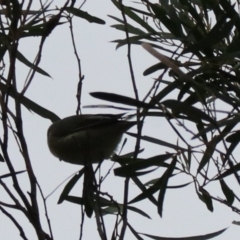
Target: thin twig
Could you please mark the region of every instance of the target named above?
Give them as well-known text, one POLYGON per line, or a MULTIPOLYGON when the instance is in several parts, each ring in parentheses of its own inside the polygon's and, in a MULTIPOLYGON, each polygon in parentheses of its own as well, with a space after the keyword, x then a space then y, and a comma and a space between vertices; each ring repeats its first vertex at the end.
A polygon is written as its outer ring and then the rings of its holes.
POLYGON ((50 233, 51 239, 55 239, 53 237, 52 227, 51 226, 51 222, 49 217, 47 208, 46 199, 44 196, 43 192, 40 185, 39 184, 37 180, 37 185, 39 189, 43 202, 44 206, 45 214, 47 220, 48 226, 50 233))
POLYGON ((22 227, 21 226, 15 218, 2 207, 0 205, 0 209, 2 212, 4 214, 12 221, 19 231, 20 233, 20 237, 21 235, 22 239, 27 240, 28 240, 28 239, 25 234, 22 227))
POLYGON ((79 112, 81 115, 81 101, 82 87, 82 83, 84 79, 84 75, 82 75, 81 64, 81 60, 77 51, 75 40, 74 36, 73 29, 72 17, 68 17, 69 22, 70 26, 69 26, 72 42, 73 47, 75 56, 77 61, 78 68, 79 82, 78 80, 77 91, 77 96, 76 94, 77 102, 77 106, 76 113, 78 116, 79 112))

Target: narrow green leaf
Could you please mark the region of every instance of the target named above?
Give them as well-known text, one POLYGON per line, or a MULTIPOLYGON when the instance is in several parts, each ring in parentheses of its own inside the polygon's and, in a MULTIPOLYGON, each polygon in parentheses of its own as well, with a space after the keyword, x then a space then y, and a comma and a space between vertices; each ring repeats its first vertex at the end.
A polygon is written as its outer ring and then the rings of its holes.
POLYGON ((152 66, 146 69, 143 73, 144 76, 146 76, 155 72, 159 70, 166 69, 167 67, 166 65, 160 62, 160 63, 155 64, 152 66))
POLYGON ((59 198, 58 203, 59 204, 61 204, 66 198, 70 192, 77 182, 82 176, 84 173, 84 168, 83 168, 77 173, 79 174, 74 175, 66 185, 63 190, 59 198))
POLYGON ((93 92, 89 94, 94 97, 99 99, 108 101, 123 104, 137 107, 148 108, 156 108, 154 105, 150 104, 140 101, 138 101, 135 99, 128 97, 116 94, 104 92, 93 92))
POLYGON ((143 15, 145 15, 149 17, 152 17, 152 14, 148 12, 142 11, 142 10, 131 7, 128 7, 135 12, 139 13, 143 15))
POLYGON ((83 198, 74 196, 66 196, 64 200, 75 204, 82 205, 84 204, 84 202, 83 198))
POLYGON ((104 215, 109 215, 107 214, 114 215, 117 213, 117 214, 122 213, 122 207, 120 206, 113 205, 109 206, 101 210, 101 213, 104 215))
MULTIPOLYGON (((138 28, 131 26, 133 25, 127 24, 127 27, 128 33, 139 35, 144 35, 147 34, 138 28)), ((111 27, 125 32, 126 30, 126 29, 125 25, 121 24, 114 24, 116 25, 111 25, 111 27)))
POLYGON ((224 229, 214 232, 210 233, 210 234, 194 236, 186 237, 180 237, 176 238, 172 237, 163 237, 157 236, 141 233, 143 235, 155 240, 205 240, 213 238, 223 233, 227 228, 224 228, 224 229))
MULTIPOLYGON (((147 141, 151 143, 157 144, 163 146, 171 148, 175 150, 189 151, 188 150, 188 149, 183 148, 179 146, 175 145, 171 143, 169 143, 165 141, 151 137, 147 136, 146 137, 145 135, 140 137, 141 140, 147 141)), ((134 133, 127 132, 127 135, 129 135, 133 137, 138 137, 138 135, 134 133)))
POLYGON ((178 100, 167 100, 160 103, 166 107, 172 109, 173 112, 176 113, 181 113, 186 115, 190 118, 196 120, 194 121, 199 122, 199 119, 204 120, 209 122, 214 123, 213 119, 208 115, 202 111, 197 108, 190 105, 186 103, 177 101, 178 100))
POLYGON ((138 208, 130 206, 128 206, 127 209, 137 213, 147 218, 151 219, 151 217, 146 213, 138 208))
MULTIPOLYGON (((103 209, 102 208, 102 212, 104 215, 109 214, 117 214, 115 213, 119 214, 119 210, 121 214, 122 212, 123 206, 124 205, 116 203, 110 203, 112 204, 107 207, 103 209), (117 204, 117 206, 115 205, 117 204)), ((134 212, 139 214, 147 218, 151 219, 150 216, 143 211, 135 207, 129 206, 127 206, 127 209, 134 212)))
POLYGON ((234 193, 227 185, 223 179, 220 179, 220 182, 222 190, 226 198, 229 205, 232 205, 234 201, 235 198, 234 193))
POLYGON ((114 173, 116 176, 123 177, 136 177, 148 174, 156 170, 157 168, 153 169, 144 171, 135 171, 132 169, 131 169, 128 171, 124 172, 123 169, 116 169, 120 171, 115 171, 114 169, 114 173))
POLYGON ((143 39, 152 40, 151 35, 152 34, 146 33, 145 34, 141 34, 143 35, 129 37, 128 39, 122 39, 111 41, 115 43, 116 42, 118 43, 116 47, 116 49, 117 49, 123 46, 129 44, 127 43, 141 45, 143 42, 139 40, 143 39))
POLYGON ((91 23, 104 24, 105 24, 105 21, 97 17, 93 16, 88 13, 76 8, 70 7, 66 7, 65 10, 70 13, 76 16, 84 19, 91 23))
POLYGON ((107 16, 117 21, 118 22, 122 23, 124 26, 124 21, 121 19, 111 15, 109 15, 107 16))
POLYGON ((23 171, 17 171, 13 173, 11 173, 0 175, 0 179, 11 177, 14 175, 20 174, 26 172, 26 170, 21 170, 23 171))
POLYGON ((127 222, 127 225, 130 230, 134 236, 135 236, 137 240, 145 240, 139 236, 139 232, 138 234, 133 227, 128 223, 130 222, 127 222))
MULTIPOLYGON (((133 174, 140 170, 145 169, 149 167, 155 167, 164 166, 168 167, 170 165, 164 162, 173 156, 173 154, 162 154, 164 155, 159 155, 151 158, 145 159, 138 159, 135 161, 127 165, 114 169, 114 171, 115 175, 120 176, 135 176, 133 174)), ((150 172, 153 171, 152 169, 150 172)))
POLYGON ((37 66, 33 64, 24 57, 26 56, 24 56, 18 51, 17 50, 16 56, 18 60, 27 66, 39 73, 45 76, 50 77, 52 77, 49 74, 42 69, 37 66))
POLYGON ((188 162, 189 172, 191 168, 191 164, 192 160, 191 162, 192 158, 192 150, 190 146, 189 144, 188 149, 188 162))
POLYGON ((172 161, 169 167, 165 172, 162 178, 162 182, 161 187, 158 198, 158 212, 161 217, 162 217, 163 204, 166 190, 167 188, 168 181, 170 177, 171 177, 173 172, 175 168, 175 166, 177 162, 177 156, 175 156, 172 161))
MULTIPOLYGON (((167 186, 167 188, 172 189, 185 187, 192 183, 193 182, 189 182, 189 183, 179 185, 171 186, 167 186)), ((144 184, 146 186, 150 186, 156 183, 159 179, 160 178, 155 178, 157 179, 153 179, 149 181, 144 184)), ((174 176, 174 175, 175 174, 171 175, 174 176)))
POLYGON ((214 136, 210 142, 206 143, 206 145, 207 147, 201 160, 198 167, 197 173, 199 173, 210 160, 216 148, 216 146, 219 141, 218 142, 219 138, 216 136, 214 136))
POLYGON ((206 190, 201 187, 200 189, 199 187, 199 190, 202 194, 202 196, 199 192, 198 195, 200 199, 201 200, 205 203, 209 211, 213 212, 214 209, 213 208, 212 200, 209 194, 206 190))
POLYGON ((1 91, 2 91, 9 94, 10 96, 16 100, 16 99, 22 103, 28 110, 31 110, 37 114, 45 118, 49 119, 53 122, 60 120, 60 119, 57 115, 50 111, 42 107, 24 96, 21 95, 15 91, 14 91, 12 86, 7 87, 6 85, 0 82, 0 87, 1 91))
POLYGON ((179 185, 171 186, 167 186, 168 189, 176 189, 185 187, 192 183, 193 182, 189 182, 189 183, 179 185))
POLYGON ((240 226, 240 221, 233 221, 232 224, 239 226, 240 226))

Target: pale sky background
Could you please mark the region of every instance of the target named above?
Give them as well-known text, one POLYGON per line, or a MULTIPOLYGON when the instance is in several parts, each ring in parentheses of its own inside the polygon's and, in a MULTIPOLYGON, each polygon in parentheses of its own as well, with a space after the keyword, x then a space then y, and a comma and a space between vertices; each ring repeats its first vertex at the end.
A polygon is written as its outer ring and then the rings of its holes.
MULTIPOLYGON (((106 21, 105 25, 92 24, 80 18, 75 18, 74 25, 74 31, 77 48, 81 61, 82 70, 85 77, 83 84, 82 105, 97 104, 108 104, 108 102, 101 102, 91 97, 88 92, 101 91, 111 92, 133 97, 133 91, 127 59, 127 51, 126 46, 116 50, 116 44, 109 41, 125 37, 124 33, 111 28, 110 25, 117 23, 106 15, 110 14, 121 18, 121 14, 110 1, 100 1, 88 0, 84 6, 83 10, 106 21)), ((147 200, 135 205, 151 216, 152 221, 134 213, 129 213, 129 221, 138 232, 167 237, 185 237, 210 233, 228 227, 228 231, 213 239, 223 240, 227 239, 238 240, 240 233, 240 227, 230 224, 234 220, 239 221, 239 216, 223 205, 213 201, 214 213, 209 212, 206 207, 198 198, 195 192, 193 183, 187 187, 176 190, 170 189, 165 196, 163 218, 159 217, 156 213, 157 209, 147 200)), ((52 79, 37 74, 26 95, 27 97, 57 114, 61 118, 75 114, 77 103, 75 95, 78 78, 77 62, 73 53, 69 30, 69 25, 58 26, 47 40, 44 49, 40 66, 51 75, 52 79)), ((61 161, 50 154, 46 141, 46 134, 50 121, 28 111, 24 107, 23 111, 24 129, 34 170, 45 196, 51 192, 65 179, 81 168, 61 161)), ((47 203, 55 240, 64 240, 68 239, 75 240, 79 238, 81 218, 81 211, 80 206, 65 202, 58 206, 57 202, 65 183, 49 197, 47 203)), ((132 55, 135 77, 141 100, 145 95, 158 73, 145 77, 141 74, 146 68, 158 62, 139 46, 132 46, 132 55)), ((162 119, 146 119, 144 126, 144 134, 176 144, 176 138, 167 122, 162 119)), ((121 202, 123 194, 124 179, 110 175, 104 184, 103 189, 121 202)), ((16 240, 21 239, 18 231, 4 215, 0 213, 0 239, 16 240)), ((39 38, 27 38, 20 41, 20 50, 29 60, 33 60, 38 50, 39 38)), ((94 216, 90 219, 85 218, 84 235, 83 240, 99 239, 95 220, 94 216)), ((139 157, 148 157, 163 154, 169 149, 142 142, 140 146, 146 149, 139 157)), ((17 170, 23 170, 24 166, 17 147, 14 143, 10 149, 12 158, 17 170)), ((26 219, 19 214, 18 218, 24 229, 29 239, 33 240, 37 239, 33 229, 26 219)), ((19 85, 23 84, 27 74, 27 69, 21 64, 17 64, 17 77, 19 85)), ((192 180, 183 174, 170 180, 170 185, 182 184, 192 180)), ((111 234, 115 221, 115 217, 105 216, 107 230, 111 234)), ((135 140, 127 135, 128 140, 123 153, 134 150, 135 140)), ((84 114, 88 112, 95 113, 108 112, 117 113, 117 111, 96 109, 82 109, 84 114)), ((28 189, 28 183, 24 173, 18 178, 24 189, 28 189)), ((130 185, 131 191, 130 199, 140 193, 131 181, 130 185)), ((73 195, 79 196, 82 192, 82 183, 80 182, 74 189, 73 195)), ((102 173, 106 172, 112 164, 110 161, 104 161, 102 173)), ((228 181, 233 190, 239 188, 235 181, 228 181)), ((6 173, 5 165, 1 163, 0 175, 6 173)), ((42 217, 44 229, 47 230, 47 224, 43 213, 42 217)), ((218 183, 207 190, 219 190, 218 183)), ((125 239, 135 239, 128 231, 125 239)), ((143 177, 141 182, 146 182, 150 177, 143 177)), ((160 175, 149 174, 152 179, 160 175)), ((65 1, 55 1, 52 7, 59 3, 65 1)), ((11 186, 11 180, 5 181, 11 186)), ((133 127, 130 132, 137 132, 133 127)), ((0 193, 3 197, 3 192, 1 188, 0 193)))

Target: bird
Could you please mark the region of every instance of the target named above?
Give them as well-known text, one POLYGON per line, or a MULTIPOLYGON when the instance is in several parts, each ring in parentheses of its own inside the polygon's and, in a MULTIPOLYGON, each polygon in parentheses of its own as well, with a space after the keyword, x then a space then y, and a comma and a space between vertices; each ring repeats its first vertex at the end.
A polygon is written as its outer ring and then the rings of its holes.
POLYGON ((121 140, 122 136, 125 132, 136 124, 136 121, 128 121, 128 119, 132 117, 128 116, 124 117, 125 114, 95 114, 97 115, 89 114, 77 115, 64 118, 53 123, 49 128, 47 132, 47 140, 50 151, 54 156, 66 162, 73 164, 84 165, 84 171, 83 192, 82 197, 86 215, 91 219, 94 207, 94 194, 97 190, 97 185, 92 164, 97 163, 101 163, 103 160, 111 157, 121 140))
POLYGON ((70 116, 55 122, 50 126, 47 132, 47 140, 50 151, 53 155, 61 160, 72 164, 83 165, 87 163, 91 164, 100 162, 111 157, 121 140, 122 136, 125 132, 136 124, 136 121, 128 121, 128 119, 132 117, 126 116, 124 112, 123 114, 86 114, 70 116))

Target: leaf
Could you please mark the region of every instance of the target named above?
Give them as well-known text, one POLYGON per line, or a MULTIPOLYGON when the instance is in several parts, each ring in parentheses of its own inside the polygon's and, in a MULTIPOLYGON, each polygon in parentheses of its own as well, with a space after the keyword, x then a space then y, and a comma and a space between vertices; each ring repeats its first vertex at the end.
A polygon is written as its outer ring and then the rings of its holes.
POLYGON ((23 171, 19 171, 11 173, 0 175, 0 179, 11 177, 14 175, 20 174, 26 172, 26 170, 21 170, 23 171))
POLYGON ((239 226, 240 226, 240 221, 234 221, 231 223, 239 226))
POLYGON ((152 17, 152 14, 148 12, 143 11, 132 7, 128 7, 135 12, 142 14, 140 15, 145 15, 149 17, 152 17))
POLYGON ((123 177, 136 177, 148 174, 156 170, 157 168, 153 169, 144 171, 132 171, 134 170, 126 171, 125 172, 121 169, 116 169, 120 171, 117 171, 117 173, 114 169, 114 173, 116 176, 123 177))
POLYGON ((110 200, 107 199, 103 197, 98 195, 94 195, 94 198, 98 200, 98 204, 99 202, 101 207, 112 206, 113 205, 114 207, 115 203, 114 203, 110 200))
POLYGON ((45 76, 50 77, 52 77, 49 74, 37 66, 28 61, 19 51, 17 51, 16 56, 18 60, 27 66, 39 73, 45 76))
POLYGON ((114 215, 117 213, 118 214, 122 212, 122 207, 120 206, 112 205, 111 203, 111 205, 101 210, 102 214, 105 215, 109 215, 107 214, 114 215))
POLYGON ((22 104, 29 110, 31 110, 44 118, 50 119, 53 122, 60 120, 60 119, 57 115, 50 111, 42 107, 31 100, 24 96, 23 96, 15 91, 14 91, 12 86, 7 87, 6 85, 0 82, 0 87, 1 91, 2 91, 9 94, 10 96, 16 100, 16 99, 22 104))
POLYGON ((91 23, 104 24, 105 24, 105 21, 101 19, 96 17, 89 14, 88 13, 76 8, 70 7, 66 7, 65 10, 70 13, 71 13, 76 16, 84 19, 91 23))
POLYGON ((220 182, 222 190, 226 198, 229 205, 232 205, 234 201, 235 196, 234 195, 233 191, 229 188, 223 179, 220 179, 220 182))
POLYGON ((63 190, 59 198, 58 203, 59 204, 61 204, 66 198, 70 192, 77 182, 82 176, 84 173, 84 168, 83 168, 77 173, 79 174, 74 175, 71 179, 66 185, 63 190))
POLYGON ((227 228, 224 228, 224 229, 204 235, 193 236, 187 237, 176 237, 178 238, 170 237, 161 237, 147 234, 141 233, 139 234, 141 234, 155 240, 205 240, 213 238, 223 233, 227 228))
MULTIPOLYGON (((111 206, 108 207, 101 210, 104 215, 109 214, 117 214, 115 213, 119 214, 119 210, 121 214, 122 212, 123 206, 122 204, 118 204, 118 206, 115 205, 117 204, 115 201, 114 205, 112 202, 111 206)), ((127 209, 131 211, 139 214, 149 219, 151 219, 150 216, 143 211, 135 207, 129 206, 127 206, 127 209)))
MULTIPOLYGON (((113 154, 113 156, 109 159, 115 162, 117 162, 121 164, 124 163, 122 164, 131 163, 133 160, 133 158, 135 154, 135 151, 132 152, 131 152, 121 155, 113 154)), ((143 149, 139 149, 139 151, 137 153, 139 154, 143 152, 145 150, 143 149)))
POLYGON ((171 186, 167 186, 168 189, 176 189, 185 187, 192 183, 193 182, 189 182, 185 184, 171 186))
POLYGON ((148 68, 143 72, 143 76, 146 76, 155 72, 159 70, 165 69, 167 68, 166 65, 160 62, 160 63, 155 64, 152 66, 148 68))
POLYGON ((212 200, 209 194, 205 189, 201 187, 200 189, 199 187, 199 191, 203 194, 201 195, 199 192, 198 195, 200 199, 201 200, 205 203, 209 211, 213 212, 214 209, 213 208, 212 200))
POLYGON ((132 226, 131 226, 129 222, 127 222, 127 225, 132 233, 136 238, 138 240, 145 240, 139 236, 139 235, 132 226))
POLYGON ((119 103, 132 106, 146 108, 156 108, 154 105, 150 104, 128 97, 116 94, 104 92, 93 92, 89 94, 94 97, 99 99, 108 101, 112 102, 119 103))
POLYGON ((206 149, 202 158, 199 164, 197 172, 198 173, 202 170, 207 163, 209 163, 210 159, 212 156, 216 148, 217 143, 219 142, 219 138, 216 136, 214 136, 210 142, 206 143, 207 148, 206 149))
MULTIPOLYGON (((136 172, 142 169, 146 169, 146 168, 155 166, 159 167, 160 166, 164 166, 168 167, 170 165, 166 163, 163 163, 174 155, 172 154, 162 154, 164 155, 159 155, 151 158, 145 159, 139 159, 132 162, 127 165, 114 169, 114 174, 117 176, 122 176, 126 177, 126 176, 130 177, 131 176, 136 176, 133 174, 137 174, 136 172)), ((153 170, 149 171, 152 172, 153 170)))
POLYGON ((116 20, 116 21, 121 23, 124 24, 124 21, 121 19, 111 15, 109 15, 107 16, 115 20, 116 20))
POLYGON ((128 33, 137 34, 141 35, 142 34, 146 35, 145 34, 147 33, 145 33, 141 30, 137 28, 132 26, 133 25, 127 24, 127 26, 126 26, 122 24, 114 24, 116 25, 111 25, 111 27, 116 29, 119 30, 126 32, 124 31, 126 31, 126 27, 127 27, 128 33))
POLYGON ((167 100, 160 103, 166 107, 172 109, 172 110, 174 114, 179 113, 180 113, 187 115, 191 120, 192 118, 195 122, 199 122, 200 119, 203 120, 213 123, 214 123, 214 120, 212 118, 202 111, 190 105, 183 102, 180 102, 176 100, 167 100))
MULTIPOLYGON (((155 72, 156 71, 164 69, 168 69, 168 68, 164 63, 160 62, 160 63, 155 64, 147 69, 143 72, 143 75, 146 76, 150 74, 155 72)), ((175 63, 177 66, 181 67, 186 66, 178 61, 174 61, 172 58, 171 61, 175 63)), ((197 65, 197 63, 188 63, 188 66, 193 66, 197 65)), ((181 89, 180 89, 181 91, 183 90, 181 89)), ((179 97, 178 100, 180 100, 179 97)), ((177 80, 176 82, 178 82, 177 80)))
POLYGON ((138 40, 145 39, 152 40, 151 36, 150 38, 151 34, 145 33, 147 34, 141 34, 143 35, 129 37, 128 39, 120 39, 112 41, 112 42, 116 42, 118 43, 116 47, 116 49, 117 49, 129 43, 132 44, 136 44, 138 45, 143 44, 141 43, 143 42, 138 40))
POLYGON ((151 217, 143 211, 138 208, 130 206, 128 206, 127 209, 137 213, 147 218, 151 219, 151 217))
MULTIPOLYGON (((152 143, 167 147, 171 148, 175 150, 188 151, 188 149, 186 149, 168 142, 162 140, 147 136, 143 135, 145 136, 140 136, 140 139, 152 143)), ((138 138, 139 137, 138 134, 127 132, 126 134, 131 136, 134 137, 138 138)))
POLYGON ((167 186, 169 178, 171 177, 173 172, 175 168, 175 166, 177 162, 177 156, 175 156, 172 161, 169 167, 165 172, 162 178, 162 182, 160 192, 158 198, 158 212, 161 217, 162 217, 162 212, 164 199, 167 186))
POLYGON ((93 202, 89 203, 89 206, 87 206, 86 207, 84 198, 80 197, 72 196, 66 196, 65 201, 66 201, 76 204, 80 205, 84 205, 85 207, 85 212, 88 217, 91 218, 93 211, 96 207, 99 207, 96 202, 97 201, 91 201, 93 202), (91 207, 91 209, 87 209, 89 208, 87 207, 91 207))
POLYGON ((65 201, 67 201, 75 204, 82 205, 84 204, 84 202, 83 198, 74 196, 66 196, 65 199, 65 201))
MULTIPOLYGON (((171 186, 166 187, 169 188, 173 188, 171 189, 177 188, 181 188, 187 186, 193 182, 187 182, 189 183, 179 185, 171 186)), ((144 185, 147 186, 155 184, 159 179, 160 178, 155 178, 157 179, 153 179, 145 183, 144 185)), ((177 169, 176 166, 175 168, 177 169)))
MULTIPOLYGON (((185 163, 187 169, 190 173, 191 163, 191 161, 192 151, 190 146, 188 146, 188 150, 187 154, 188 154, 186 157, 185 152, 182 152, 182 157, 185 163)), ((185 169, 185 166, 184 167, 185 169)))

